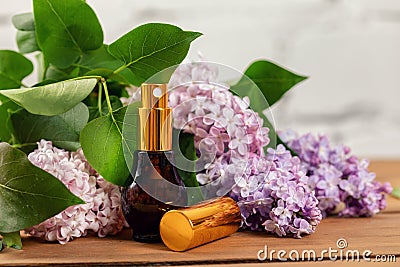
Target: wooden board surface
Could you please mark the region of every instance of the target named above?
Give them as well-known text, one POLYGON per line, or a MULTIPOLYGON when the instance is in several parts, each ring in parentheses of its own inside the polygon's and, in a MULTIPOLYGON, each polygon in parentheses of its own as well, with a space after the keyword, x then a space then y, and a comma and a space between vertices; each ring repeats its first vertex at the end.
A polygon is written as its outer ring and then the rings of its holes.
MULTIPOLYGON (((77 239, 65 245, 46 243, 30 238, 23 238, 24 249, 20 251, 8 249, 0 253, 0 266, 23 266, 28 265, 37 266, 49 264, 77 266, 88 265, 101 265, 105 266, 128 265, 201 265, 254 266, 258 264, 257 253, 267 246, 269 254, 273 250, 286 250, 286 259, 291 250, 297 250, 300 254, 307 249, 316 251, 316 257, 320 257, 322 250, 336 249, 340 258, 340 252, 336 243, 338 239, 345 239, 347 243, 347 248, 343 249, 344 254, 349 250, 358 250, 361 254, 366 250, 372 250, 371 261, 377 255, 393 255, 397 257, 397 266, 400 261, 400 200, 389 197, 387 210, 383 213, 371 218, 363 218, 349 219, 331 217, 323 220, 314 234, 299 239, 287 238, 280 238, 262 233, 238 232, 231 236, 191 250, 186 252, 172 252, 161 244, 144 244, 135 242, 130 239, 131 231, 127 230, 114 237, 101 239, 93 236, 77 239)), ((400 186, 400 162, 382 162, 376 161, 371 164, 371 170, 376 172, 380 181, 389 181, 395 186, 400 186)), ((322 261, 313 262, 312 266, 337 266, 341 261, 331 262, 326 252, 322 261)), ((272 266, 284 266, 283 262, 279 261, 275 251, 272 262, 267 263, 272 266)), ((396 266, 396 263, 379 263, 379 266, 396 266)), ((290 265, 297 266, 301 263, 289 261, 290 265)), ((358 264, 354 262, 349 266, 358 264)))

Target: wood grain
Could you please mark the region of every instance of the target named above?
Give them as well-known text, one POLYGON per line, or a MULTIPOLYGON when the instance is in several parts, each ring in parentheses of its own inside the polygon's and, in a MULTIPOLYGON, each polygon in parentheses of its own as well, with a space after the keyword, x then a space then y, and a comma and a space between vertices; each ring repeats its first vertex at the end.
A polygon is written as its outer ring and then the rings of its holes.
MULTIPOLYGON (((372 218, 361 218, 349 219, 331 217, 323 220, 314 234, 299 239, 287 238, 280 238, 262 233, 238 232, 231 236, 191 250, 186 252, 171 252, 162 244, 144 244, 135 242, 130 239, 131 231, 127 230, 114 237, 101 239, 93 236, 77 239, 65 245, 46 243, 27 237, 23 240, 24 249, 20 251, 7 249, 0 254, 0 266, 40 266, 50 264, 76 266, 88 265, 107 266, 128 265, 132 266, 153 265, 202 265, 206 264, 234 266, 253 266, 260 262, 257 259, 257 252, 267 246, 269 251, 285 250, 288 254, 293 249, 300 251, 313 249, 319 257, 323 249, 337 249, 336 241, 340 238, 345 238, 349 246, 344 250, 357 250, 361 253, 368 248, 375 255, 397 255, 397 265, 400 260, 400 229, 398 225, 400 218, 400 200, 389 197, 388 202, 388 210, 372 218)), ((384 162, 375 161, 371 165, 371 170, 375 171, 380 181, 389 181, 395 186, 400 186, 400 161, 384 162)), ((330 262, 325 254, 323 262, 313 262, 311 266, 333 266, 337 266, 339 262, 330 262)), ((261 262, 273 266, 285 264, 277 260, 276 252, 272 262, 261 262)), ((379 266, 392 266, 393 263, 379 263, 379 266)), ((297 261, 289 263, 294 266, 301 265, 297 261)))

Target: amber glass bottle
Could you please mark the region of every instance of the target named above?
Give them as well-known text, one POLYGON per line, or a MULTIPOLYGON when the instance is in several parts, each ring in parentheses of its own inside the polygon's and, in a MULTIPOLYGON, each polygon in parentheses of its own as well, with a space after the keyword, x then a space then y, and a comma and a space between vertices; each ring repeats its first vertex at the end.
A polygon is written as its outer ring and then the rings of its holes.
POLYGON ((183 183, 172 163, 174 159, 172 148, 172 129, 171 108, 168 108, 167 84, 142 84, 141 88, 143 108, 139 108, 138 137, 138 145, 139 149, 134 153, 134 164, 131 172, 132 176, 132 183, 127 187, 123 188, 122 193, 122 208, 126 219, 133 230, 133 239, 142 242, 157 242, 161 241, 159 230, 159 224, 162 217, 166 212, 170 210, 186 204, 186 196, 182 190, 177 190, 177 188, 183 188, 183 183), (171 184, 181 186, 179 187, 170 187, 171 184))

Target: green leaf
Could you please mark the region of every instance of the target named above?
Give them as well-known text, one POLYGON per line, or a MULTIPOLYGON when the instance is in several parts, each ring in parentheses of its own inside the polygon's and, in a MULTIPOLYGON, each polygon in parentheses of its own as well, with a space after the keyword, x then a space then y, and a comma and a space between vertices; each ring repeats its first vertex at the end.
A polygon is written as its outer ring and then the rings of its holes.
POLYGON ((123 146, 125 141, 122 132, 122 128, 127 107, 124 107, 106 116, 100 117, 89 122, 83 129, 80 136, 80 142, 84 153, 88 161, 93 168, 108 181, 114 184, 122 186, 124 185, 130 173, 125 160, 123 146))
POLYGON ((38 83, 33 86, 36 87, 37 87, 46 85, 58 82, 54 80, 45 80, 43 81, 38 83))
POLYGON ((42 52, 40 52, 35 56, 37 63, 37 76, 39 81, 41 82, 45 80, 46 80, 46 75, 49 64, 47 60, 45 58, 42 52))
POLYGON ((36 39, 36 35, 35 31, 18 31, 16 36, 18 49, 22 53, 29 53, 40 50, 37 43, 36 39))
POLYGON ((89 95, 97 83, 97 78, 89 78, 82 77, 82 78, 55 83, 37 87, 29 88, 4 90, 0 90, 0 93, 11 99, 31 113, 34 114, 50 116, 64 113, 75 106, 89 95))
POLYGON ((110 78, 117 81, 122 81, 125 83, 133 84, 137 78, 129 69, 125 69, 118 74, 118 75, 112 72, 124 64, 122 61, 112 56, 108 51, 108 46, 103 44, 99 49, 85 52, 77 65, 80 67, 80 75, 98 75, 106 78, 110 78), (121 79, 120 75, 121 76, 125 79, 121 79))
POLYGON ((77 68, 79 72, 79 68, 73 66, 63 69, 58 68, 51 64, 49 64, 46 70, 45 77, 44 75, 45 80, 49 80, 62 81, 75 78, 76 76, 72 75, 77 72, 77 68))
POLYGON ((33 64, 26 58, 22 55, 16 52, 8 50, 0 50, 0 89, 18 88, 22 86, 21 80, 33 72, 33 64))
POLYGON ((34 143, 43 139, 50 140, 58 147, 70 150, 77 150, 80 146, 79 139, 80 133, 88 121, 89 117, 89 112, 87 107, 82 103, 80 103, 73 108, 62 114, 51 116, 47 116, 35 115, 23 110, 20 111, 11 115, 11 119, 17 140, 22 144, 27 144, 34 143))
POLYGON ((9 247, 14 248, 19 250, 22 249, 22 243, 19 230, 14 232, 8 233, 0 233, 0 234, 3 238, 2 242, 0 239, 0 243, 2 243, 4 243, 6 247, 11 248, 9 247))
POLYGON ((12 137, 13 133, 13 128, 10 119, 10 112, 16 111, 17 110, 21 108, 9 99, 1 101, 0 106, 0 125, 2 125, 2 127, 0 127, 0 141, 7 142, 9 142, 12 137))
MULTIPOLYGON (((139 112, 139 108, 143 106, 140 101, 129 104, 126 108, 122 130, 122 134, 124 142, 123 143, 123 148, 125 159, 126 165, 130 167, 134 167, 134 151, 138 150, 138 142, 137 144, 138 138, 137 136, 138 132, 139 112)), ((133 177, 129 176, 125 181, 124 186, 128 186, 133 181, 129 180, 133 177)))
POLYGON ((135 74, 136 78, 133 84, 137 86, 144 82, 155 74, 165 69, 180 63, 186 56, 192 41, 201 36, 201 33, 195 32, 184 31, 178 27, 168 24, 154 23, 150 23, 139 26, 126 34, 114 42, 109 47, 110 53, 115 57, 121 60, 124 64, 117 72, 127 67, 135 74))
POLYGON ((235 92, 251 94, 250 90, 254 90, 253 85, 249 80, 250 79, 260 89, 267 101, 270 106, 277 102, 288 90, 298 83, 308 78, 307 77, 298 75, 275 64, 271 62, 264 60, 260 60, 251 64, 245 72, 245 74, 249 79, 243 77, 237 84, 232 87, 235 92))
POLYGON ((38 43, 46 58, 49 62, 59 68, 67 68, 77 61, 83 55, 85 51, 97 49, 103 44, 103 32, 99 21, 91 7, 82 0, 33 0, 33 6, 36 30, 38 43))
POLYGON ((34 17, 32 12, 28 12, 30 13, 23 13, 15 15, 12 18, 12 22, 14 26, 17 30, 24 31, 33 31, 35 30, 34 17))
POLYGON ((18 30, 16 38, 19 51, 22 53, 29 53, 40 50, 37 43, 36 38, 35 26, 33 13, 29 12, 30 13, 24 13, 15 15, 11 18, 14 25, 14 27, 18 30))
POLYGON ((270 129, 269 133, 270 141, 267 147, 275 148, 278 144, 282 144, 294 155, 298 155, 288 147, 277 135, 273 125, 264 114, 263 111, 267 109, 272 105, 277 102, 284 93, 288 91, 291 87, 305 79, 307 77, 300 76, 282 68, 273 63, 263 60, 254 62, 245 72, 245 75, 234 85, 230 89, 233 93, 243 98, 245 96, 249 97, 251 109, 258 113, 263 120, 263 126, 270 129))
POLYGON ((397 188, 393 188, 393 190, 391 194, 392 196, 400 199, 400 187, 395 187, 397 188))
POLYGON ((61 181, 45 171, 31 164, 25 154, 21 151, 12 147, 6 143, 0 143, 0 232, 5 233, 15 232, 30 226, 35 225, 57 214, 72 205, 81 204, 85 203, 69 191, 61 181))

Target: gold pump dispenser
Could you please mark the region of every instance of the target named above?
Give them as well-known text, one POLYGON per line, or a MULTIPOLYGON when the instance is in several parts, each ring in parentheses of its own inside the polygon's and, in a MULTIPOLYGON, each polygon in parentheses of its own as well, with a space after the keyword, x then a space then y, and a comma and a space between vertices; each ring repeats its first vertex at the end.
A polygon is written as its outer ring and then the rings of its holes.
POLYGON ((172 150, 172 109, 168 107, 168 93, 167 84, 147 84, 145 83, 141 85, 142 102, 142 106, 139 110, 139 150, 148 151, 165 151, 172 150))

